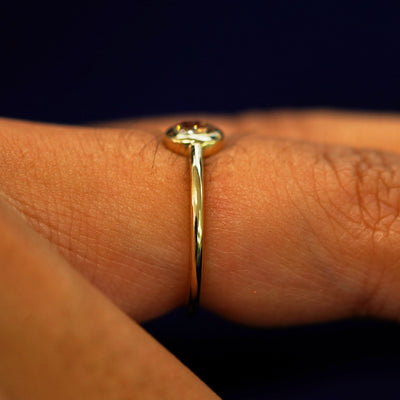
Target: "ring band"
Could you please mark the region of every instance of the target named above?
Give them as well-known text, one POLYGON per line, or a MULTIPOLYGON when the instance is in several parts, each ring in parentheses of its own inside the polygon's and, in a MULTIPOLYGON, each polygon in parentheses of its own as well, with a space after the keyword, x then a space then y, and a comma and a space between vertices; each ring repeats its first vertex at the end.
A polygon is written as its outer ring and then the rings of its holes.
POLYGON ((171 150, 179 154, 185 155, 190 157, 191 180, 191 242, 190 247, 191 251, 189 295, 187 309, 190 314, 197 313, 199 306, 203 260, 203 175, 202 158, 215 153, 222 148, 223 142, 223 135, 222 131, 212 125, 201 122, 188 121, 179 123, 166 130, 165 145, 171 150))

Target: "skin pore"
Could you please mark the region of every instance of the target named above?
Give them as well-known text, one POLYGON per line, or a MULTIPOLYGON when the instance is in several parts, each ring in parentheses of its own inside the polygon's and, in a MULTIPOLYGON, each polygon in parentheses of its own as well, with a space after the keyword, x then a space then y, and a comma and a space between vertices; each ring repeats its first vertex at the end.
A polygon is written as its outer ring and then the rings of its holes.
MULTIPOLYGON (((157 393, 197 393, 199 398, 216 398, 213 393, 135 323, 156 317, 185 302, 188 287, 189 241, 189 191, 188 160, 164 148, 161 142, 164 130, 181 118, 174 117, 111 123, 84 127, 60 126, 4 119, 0 120, 1 275, 0 306, 7 311, 0 317, 1 335, 0 387, 12 398, 53 398, 65 381, 76 382, 76 394, 85 389, 94 398, 135 398, 134 391, 143 398, 157 398, 157 393), (23 361, 16 363, 16 354, 21 343, 25 345, 23 361), (22 388, 17 379, 32 372, 32 379, 22 388), (50 379, 53 385, 37 385, 50 379), (113 372, 107 367, 112 359, 113 372)), ((397 319, 400 305, 400 218, 400 118, 394 115, 376 115, 314 111, 304 112, 247 113, 235 116, 207 116, 203 118, 221 128, 227 136, 225 149, 205 160, 205 254, 201 301, 203 306, 233 321, 262 326, 296 324, 363 315, 397 319)), ((73 398, 74 385, 69 384, 64 398, 73 398)))

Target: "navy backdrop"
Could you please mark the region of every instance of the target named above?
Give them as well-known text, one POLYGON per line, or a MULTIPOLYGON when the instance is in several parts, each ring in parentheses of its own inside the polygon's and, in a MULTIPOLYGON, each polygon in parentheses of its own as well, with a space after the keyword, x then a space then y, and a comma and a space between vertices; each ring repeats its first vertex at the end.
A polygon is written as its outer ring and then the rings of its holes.
MULTIPOLYGON (((400 111, 400 4, 380 1, 213 1, 152 1, 108 2, 100 0, 92 3, 82 1, 78 6, 56 2, 42 6, 36 2, 0 5, 0 116, 65 123, 81 123, 110 119, 192 111, 233 112, 253 108, 267 109, 283 107, 328 107, 369 110, 400 111)), ((146 328, 183 360, 225 399, 282 399, 399 398, 400 390, 398 383, 400 368, 399 327, 393 323, 372 321, 351 321, 299 328, 259 330, 232 325, 203 311, 196 320, 186 320, 181 309, 158 320, 146 324, 146 328)))

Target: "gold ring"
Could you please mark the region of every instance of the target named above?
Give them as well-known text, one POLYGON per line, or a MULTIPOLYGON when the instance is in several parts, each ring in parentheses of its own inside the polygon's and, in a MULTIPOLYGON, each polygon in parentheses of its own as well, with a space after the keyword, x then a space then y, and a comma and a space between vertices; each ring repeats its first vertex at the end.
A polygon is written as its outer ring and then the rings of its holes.
POLYGON ((169 149, 177 153, 190 157, 191 181, 191 242, 190 247, 191 251, 189 296, 187 309, 190 314, 195 313, 198 309, 199 305, 203 258, 203 177, 202 158, 215 153, 221 149, 223 144, 223 134, 221 130, 207 123, 190 121, 179 123, 173 126, 166 131, 165 144, 169 149))

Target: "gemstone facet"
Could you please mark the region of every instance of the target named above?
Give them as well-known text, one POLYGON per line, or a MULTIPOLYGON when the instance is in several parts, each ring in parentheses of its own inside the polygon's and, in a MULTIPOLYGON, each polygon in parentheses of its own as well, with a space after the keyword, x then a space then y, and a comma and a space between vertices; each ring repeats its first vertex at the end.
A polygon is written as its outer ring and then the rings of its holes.
POLYGON ((168 148, 180 154, 189 155, 190 153, 190 146, 196 143, 201 145, 203 156, 207 156, 215 153, 222 147, 223 137, 223 133, 217 128, 209 124, 199 121, 185 121, 172 126, 166 133, 165 143, 168 148))

